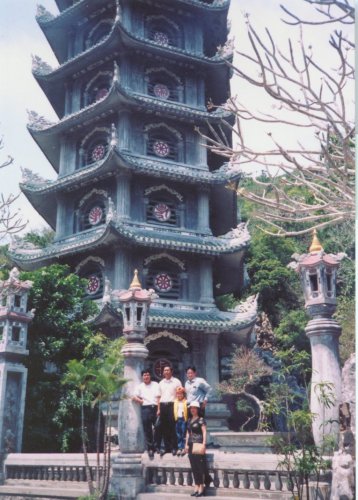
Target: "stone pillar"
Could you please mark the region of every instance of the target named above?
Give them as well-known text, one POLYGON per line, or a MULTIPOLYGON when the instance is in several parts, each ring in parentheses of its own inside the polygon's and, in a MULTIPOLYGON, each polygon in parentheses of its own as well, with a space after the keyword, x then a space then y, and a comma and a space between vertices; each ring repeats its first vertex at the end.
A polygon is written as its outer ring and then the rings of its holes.
POLYGON ((212 265, 212 260, 202 258, 200 261, 200 302, 209 303, 214 303, 213 294, 213 288, 212 265))
POLYGON ((339 405, 341 397, 341 376, 338 339, 341 332, 340 326, 332 317, 336 309, 336 276, 340 261, 346 254, 326 254, 314 231, 312 244, 309 249, 309 254, 294 256, 297 262, 289 264, 299 273, 305 300, 305 308, 312 318, 307 324, 306 333, 310 340, 312 359, 312 376, 310 406, 311 412, 316 415, 312 423, 313 436, 316 445, 321 447, 326 436, 335 437, 338 444, 339 432, 339 405))
POLYGON ((113 288, 121 290, 125 289, 129 280, 129 272, 131 260, 128 254, 128 250, 124 248, 116 248, 115 252, 114 273, 113 288))
POLYGON ((0 484, 4 481, 3 466, 3 460, 8 453, 21 453, 27 377, 27 369, 23 364, 24 359, 29 353, 26 348, 28 324, 33 317, 32 313, 27 311, 27 296, 33 282, 19 280, 19 272, 15 267, 10 273, 9 279, 5 281, 0 281, 0 414, 0 484))
POLYGON ((209 190, 201 187, 198 191, 198 230, 204 232, 210 232, 209 221, 209 190))
POLYGON ((217 386, 219 382, 219 358, 218 345, 219 333, 206 333, 204 339, 205 337, 205 344, 206 350, 205 354, 206 368, 206 379, 213 388, 217 386))
POLYGON ((130 174, 126 172, 120 172, 116 177, 117 188, 116 203, 116 208, 117 216, 119 220, 128 220, 130 217, 131 191, 130 174))
POLYGON ((142 454, 145 449, 145 444, 144 435, 141 417, 141 410, 139 405, 133 402, 131 398, 137 385, 141 382, 141 372, 144 360, 148 355, 148 349, 141 343, 136 343, 128 342, 122 349, 125 361, 124 376, 128 381, 122 394, 122 398, 119 404, 119 413, 118 426, 119 444, 120 454, 113 460, 112 467, 112 487, 116 492, 118 500, 135 500, 138 493, 143 491, 145 486, 142 463, 142 454))
MULTIPOLYGON (((55 241, 62 239, 65 235, 66 232, 65 227, 67 218, 66 217, 66 204, 63 196, 59 194, 57 194, 56 199, 57 203, 56 222, 56 236, 55 241)), ((79 221, 76 221, 77 225, 79 221)))
POLYGON ((227 419, 230 415, 230 411, 228 409, 226 404, 220 401, 220 398, 217 393, 216 388, 219 382, 219 333, 204 333, 203 340, 205 348, 205 363, 206 371, 205 376, 207 381, 211 386, 213 390, 210 396, 209 402, 207 406, 205 418, 207 419, 208 434, 207 442, 210 443, 214 440, 211 435, 214 432, 224 432, 229 430, 227 424, 227 419))
POLYGON ((155 296, 153 291, 143 290, 137 276, 136 270, 135 275, 128 291, 113 291, 111 296, 113 301, 119 301, 122 307, 123 315, 123 334, 127 341, 121 350, 124 357, 124 376, 128 381, 124 387, 119 405, 119 411, 118 428, 120 453, 114 460, 112 464, 112 488, 120 500, 135 500, 138 494, 144 490, 144 480, 141 456, 145 449, 145 443, 142 425, 140 406, 132 401, 135 388, 141 381, 141 372, 144 360, 148 355, 148 351, 143 342, 147 332, 148 314, 151 301, 155 296))
POLYGON ((339 353, 338 340, 341 333, 341 328, 337 322, 330 318, 313 318, 307 325, 305 331, 310 340, 312 360, 312 373, 311 388, 310 409, 312 413, 316 415, 313 421, 312 427, 315 443, 318 445, 322 444, 324 437, 335 436, 338 438, 339 432, 339 406, 341 390, 341 372, 339 358, 339 353), (325 392, 332 400, 333 404, 329 406, 325 405, 322 397, 325 392))

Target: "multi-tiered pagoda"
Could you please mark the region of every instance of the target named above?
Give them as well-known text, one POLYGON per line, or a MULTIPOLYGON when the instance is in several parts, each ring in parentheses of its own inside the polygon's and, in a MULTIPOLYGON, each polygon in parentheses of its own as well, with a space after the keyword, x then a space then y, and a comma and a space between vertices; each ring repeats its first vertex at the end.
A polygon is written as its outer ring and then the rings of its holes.
POLYGON ((256 317, 255 299, 250 300, 230 312, 220 312, 215 304, 215 295, 239 291, 243 284, 243 256, 250 238, 245 225, 236 223, 236 192, 225 187, 238 181, 238 175, 206 148, 196 128, 211 136, 224 118, 230 120, 230 114, 214 108, 228 98, 230 71, 226 56, 217 50, 227 41, 228 0, 56 0, 60 13, 55 17, 39 6, 37 19, 60 64, 55 70, 36 56, 33 60, 33 74, 59 117, 58 123, 50 123, 34 112, 30 113, 29 131, 58 174, 56 181, 47 181, 25 169, 21 188, 33 206, 56 232, 55 242, 47 248, 18 247, 13 249, 13 259, 22 269, 31 269, 57 262, 69 264, 75 273, 88 279, 87 295, 100 303, 101 311, 96 321, 109 335, 118 335, 122 318, 111 298, 111 289, 127 289, 136 267, 144 288, 154 288, 159 297, 151 307, 148 334, 145 341, 150 353, 148 363, 158 378, 162 364, 171 362, 177 376, 184 380, 186 364, 195 363, 200 374, 215 385, 223 375, 233 345, 247 342, 256 317))

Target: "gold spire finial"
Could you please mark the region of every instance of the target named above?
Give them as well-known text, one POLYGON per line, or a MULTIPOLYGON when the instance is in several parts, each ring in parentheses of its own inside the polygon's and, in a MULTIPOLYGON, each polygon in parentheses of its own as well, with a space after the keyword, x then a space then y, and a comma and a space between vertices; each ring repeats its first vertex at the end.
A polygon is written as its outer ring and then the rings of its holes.
POLYGON ((141 284, 138 277, 138 271, 139 270, 135 269, 133 279, 130 285, 130 289, 133 288, 142 288, 141 284))
POLYGON ((313 231, 313 237, 311 245, 309 249, 309 251, 310 253, 315 252, 319 252, 323 250, 323 248, 317 236, 317 231, 315 228, 313 231))

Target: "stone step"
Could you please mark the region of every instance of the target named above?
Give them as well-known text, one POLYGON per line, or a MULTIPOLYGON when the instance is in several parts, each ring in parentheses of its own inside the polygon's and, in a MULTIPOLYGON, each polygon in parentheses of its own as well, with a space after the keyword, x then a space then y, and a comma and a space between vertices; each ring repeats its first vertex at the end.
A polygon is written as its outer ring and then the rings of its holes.
POLYGON ((88 486, 86 482, 67 482, 61 481, 17 480, 8 479, 5 484, 0 486, 0 497, 7 500, 14 499, 14 500, 27 499, 35 500, 39 499, 43 500, 52 499, 64 499, 68 500, 77 498, 88 494, 88 486))
MULTIPOLYGON (((260 499, 283 500, 292 500, 292 493, 288 491, 276 491, 252 489, 220 488, 211 487, 205 489, 205 497, 213 497, 224 500, 231 500, 234 498, 238 498, 242 500, 260 499)), ((149 485, 146 492, 138 495, 137 500, 148 500, 156 498, 163 498, 173 500, 182 500, 187 499, 194 490, 194 486, 189 486, 149 485), (144 495, 152 495, 150 496, 142 496, 144 495)))
MULTIPOLYGON (((210 497, 220 500, 231 500, 235 498, 243 500, 263 499, 280 500, 287 500, 292 499, 292 495, 284 492, 265 492, 257 490, 239 490, 223 491, 223 489, 218 488, 211 491, 206 490, 205 498, 210 497)), ((192 486, 185 491, 186 492, 176 493, 172 492, 169 488, 165 491, 157 491, 137 494, 137 500, 153 500, 158 499, 169 500, 188 500, 193 490, 192 486)), ((182 490, 186 489, 186 487, 182 487, 182 490)))

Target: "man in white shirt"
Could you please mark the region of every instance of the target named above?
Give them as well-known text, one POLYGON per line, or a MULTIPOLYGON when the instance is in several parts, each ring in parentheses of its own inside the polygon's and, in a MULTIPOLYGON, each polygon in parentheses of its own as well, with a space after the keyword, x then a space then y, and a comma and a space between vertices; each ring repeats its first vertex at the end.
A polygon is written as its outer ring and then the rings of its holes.
POLYGON ((159 388, 160 394, 157 414, 160 415, 160 427, 164 442, 164 449, 159 450, 161 456, 171 451, 174 456, 177 452, 177 441, 175 428, 174 409, 174 401, 176 397, 176 389, 182 386, 181 381, 172 376, 172 368, 168 365, 163 367, 163 378, 159 384, 159 388))
POLYGON ((159 448, 160 444, 156 442, 156 436, 154 431, 157 415, 157 411, 159 399, 159 385, 156 381, 151 381, 151 375, 149 370, 142 370, 142 378, 143 382, 136 387, 132 400, 141 405, 141 413, 148 454, 151 459, 154 455, 155 448, 159 448))

